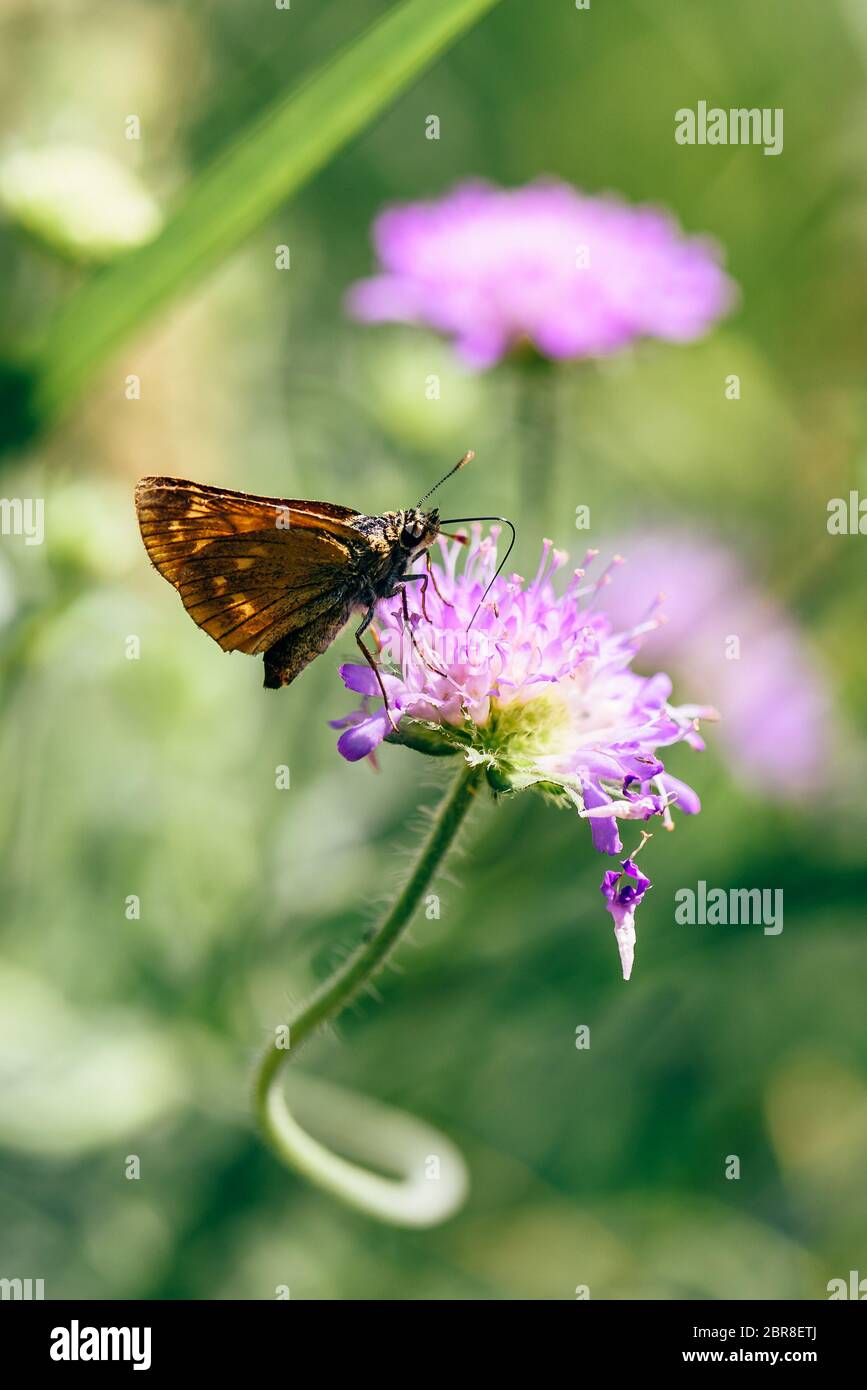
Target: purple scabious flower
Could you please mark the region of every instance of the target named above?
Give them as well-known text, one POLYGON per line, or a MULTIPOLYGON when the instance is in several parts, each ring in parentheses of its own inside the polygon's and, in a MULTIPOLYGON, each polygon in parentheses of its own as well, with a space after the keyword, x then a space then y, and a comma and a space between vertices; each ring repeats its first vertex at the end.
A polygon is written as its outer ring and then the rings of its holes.
POLYGON ((656 627, 655 604, 643 621, 629 631, 617 631, 595 604, 619 556, 595 582, 586 582, 586 568, 577 569, 559 594, 551 581, 568 559, 546 539, 537 575, 529 585, 517 575, 497 577, 474 619, 477 607, 496 571, 498 527, 485 536, 476 525, 467 544, 440 538, 440 558, 429 584, 406 586, 410 630, 406 630, 400 594, 377 605, 376 626, 383 679, 398 732, 394 733, 372 670, 354 662, 340 667, 345 686, 362 697, 360 707, 332 725, 342 730, 337 749, 351 762, 373 755, 384 738, 433 754, 461 754, 473 765, 482 766, 494 792, 507 793, 534 787, 575 810, 588 824, 595 849, 616 856, 623 851, 619 830, 621 821, 660 819, 670 829, 672 804, 690 815, 701 810, 695 791, 667 773, 659 751, 681 741, 701 750, 698 719, 716 715, 710 708, 670 705, 671 682, 664 673, 642 678, 629 668, 644 634, 656 627))
POLYGON ((489 368, 520 344, 529 342, 543 357, 572 359, 609 355, 646 336, 680 343, 701 337, 735 302, 735 287, 722 270, 717 246, 706 238, 684 237, 670 215, 653 207, 630 206, 615 196, 588 196, 558 180, 548 179, 507 190, 477 180, 458 185, 439 200, 392 206, 376 219, 373 234, 382 272, 353 286, 348 296, 349 313, 367 322, 398 321, 425 324, 453 338, 460 356, 474 369, 489 368))

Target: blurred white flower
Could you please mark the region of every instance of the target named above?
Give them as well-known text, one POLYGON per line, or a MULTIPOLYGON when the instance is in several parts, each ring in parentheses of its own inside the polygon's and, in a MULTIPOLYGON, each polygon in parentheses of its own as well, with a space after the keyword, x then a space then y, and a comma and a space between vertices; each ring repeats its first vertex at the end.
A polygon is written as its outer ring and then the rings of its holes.
POLYGON ((15 1151, 69 1157, 118 1143, 133 1132, 146 1129, 172 1113, 185 1099, 185 1082, 179 1063, 179 1050, 173 1039, 128 1010, 79 1013, 48 981, 2 961, 0 975, 0 1143, 15 1151))
POLYGON ((163 219, 157 204, 135 175, 111 155, 85 146, 57 143, 38 148, 20 149, 0 159, 0 206, 9 219, 68 258, 80 261, 104 261, 150 240, 159 230, 163 219))

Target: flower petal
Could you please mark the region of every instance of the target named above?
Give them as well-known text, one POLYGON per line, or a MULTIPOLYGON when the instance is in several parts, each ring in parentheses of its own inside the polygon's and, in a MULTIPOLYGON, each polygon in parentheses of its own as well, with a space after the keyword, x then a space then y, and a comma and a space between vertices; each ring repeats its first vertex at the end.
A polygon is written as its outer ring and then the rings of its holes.
POLYGON ((380 744, 390 731, 391 726, 387 715, 383 709, 349 728, 341 735, 337 745, 339 753, 348 761, 353 762, 358 761, 367 756, 380 744))

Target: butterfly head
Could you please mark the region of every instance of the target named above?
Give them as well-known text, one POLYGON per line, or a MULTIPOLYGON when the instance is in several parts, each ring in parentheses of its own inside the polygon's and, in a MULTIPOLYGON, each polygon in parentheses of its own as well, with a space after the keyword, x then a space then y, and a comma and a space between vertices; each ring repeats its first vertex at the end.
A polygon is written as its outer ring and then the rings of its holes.
POLYGON ((396 519, 399 543, 402 549, 411 554, 428 549, 436 538, 440 529, 439 511, 435 508, 427 511, 417 506, 398 513, 396 519))

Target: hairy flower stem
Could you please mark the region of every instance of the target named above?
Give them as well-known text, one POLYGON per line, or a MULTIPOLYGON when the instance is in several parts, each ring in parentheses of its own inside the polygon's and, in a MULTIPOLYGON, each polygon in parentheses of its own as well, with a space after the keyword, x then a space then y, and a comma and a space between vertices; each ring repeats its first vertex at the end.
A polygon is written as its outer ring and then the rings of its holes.
MULTIPOLYGON (((396 1181, 368 1172, 322 1146, 302 1129, 290 1114, 280 1082, 282 1068, 321 1025, 334 1019, 373 979, 393 951, 476 798, 482 774, 462 761, 461 770, 440 806, 407 881, 378 927, 288 1021, 288 1039, 281 1044, 280 1036, 266 1049, 257 1067, 254 1092, 254 1111, 266 1139, 283 1161, 346 1202, 382 1220, 405 1225, 432 1225, 448 1216, 462 1200, 466 1184, 463 1161, 447 1140, 414 1120, 366 1103, 362 1112, 357 1098, 340 1097, 344 1123, 352 1134, 340 1137, 373 1163, 405 1169, 404 1179, 396 1181), (431 1181, 421 1167, 434 1156, 440 1169, 437 1181, 431 1181)), ((328 1127, 334 1131, 334 1118, 329 1116, 328 1127)))

